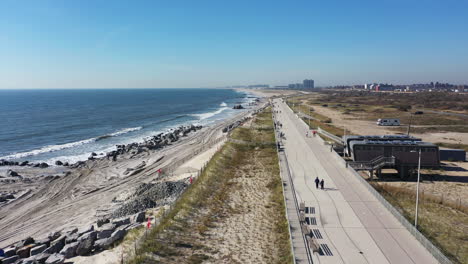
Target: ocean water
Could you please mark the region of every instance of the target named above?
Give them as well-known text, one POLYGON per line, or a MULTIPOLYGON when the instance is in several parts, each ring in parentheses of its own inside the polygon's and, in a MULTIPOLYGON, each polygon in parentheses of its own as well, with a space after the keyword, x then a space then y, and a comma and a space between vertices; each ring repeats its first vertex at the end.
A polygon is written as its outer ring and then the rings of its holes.
POLYGON ((87 159, 92 151, 98 153, 114 150, 115 145, 141 141, 145 138, 181 125, 195 124, 208 125, 236 114, 239 110, 231 109, 236 104, 242 103, 246 106, 253 98, 246 93, 228 89, 109 89, 81 90, 0 90, 0 159, 20 161, 45 162, 52 164, 57 160, 72 162, 87 159))

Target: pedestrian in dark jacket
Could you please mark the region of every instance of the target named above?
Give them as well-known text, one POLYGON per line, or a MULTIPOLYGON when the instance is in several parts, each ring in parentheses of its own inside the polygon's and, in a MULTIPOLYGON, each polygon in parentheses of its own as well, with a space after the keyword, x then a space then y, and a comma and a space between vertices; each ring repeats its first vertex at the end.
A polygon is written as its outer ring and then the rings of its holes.
POLYGON ((320 182, 321 189, 323 190, 324 188, 324 182, 323 178, 320 182))
POLYGON ((317 190, 319 187, 319 185, 320 181, 318 177, 316 177, 315 181, 316 187, 317 190))

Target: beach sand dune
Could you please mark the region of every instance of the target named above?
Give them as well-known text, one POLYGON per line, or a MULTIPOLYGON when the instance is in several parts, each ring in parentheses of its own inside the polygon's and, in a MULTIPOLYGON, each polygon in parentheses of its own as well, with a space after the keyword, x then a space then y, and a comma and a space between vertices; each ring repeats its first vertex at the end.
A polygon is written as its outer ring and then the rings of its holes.
POLYGON ((85 166, 80 168, 63 170, 59 172, 52 169, 40 171, 36 168, 15 168, 21 175, 30 175, 31 181, 19 181, 9 184, 2 184, 0 191, 22 190, 23 196, 11 202, 0 207, 0 248, 4 247, 30 236, 37 238, 46 237, 49 233, 73 227, 86 227, 97 221, 100 217, 108 216, 122 204, 117 201, 123 201, 132 194, 134 189, 141 184, 159 180, 157 170, 191 158, 193 159, 179 169, 174 168, 164 173, 168 180, 181 180, 195 172, 211 153, 203 154, 198 158, 192 158, 202 147, 206 149, 207 145, 219 144, 219 139, 222 135, 222 128, 240 118, 248 114, 248 112, 243 112, 234 117, 190 134, 171 145, 159 150, 143 152, 137 155, 122 155, 115 161, 105 158, 86 162, 85 166), (124 173, 127 168, 134 168, 144 161, 146 165, 144 170, 136 174, 124 173), (55 172, 58 176, 46 176, 55 172), (47 174, 43 176, 39 174, 47 174))

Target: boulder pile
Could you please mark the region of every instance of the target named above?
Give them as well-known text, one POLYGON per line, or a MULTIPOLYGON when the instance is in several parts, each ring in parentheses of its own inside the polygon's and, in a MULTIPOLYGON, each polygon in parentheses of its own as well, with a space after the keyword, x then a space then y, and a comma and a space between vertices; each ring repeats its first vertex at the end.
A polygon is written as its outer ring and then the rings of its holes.
POLYGON ((226 133, 232 130, 241 125, 246 121, 250 119, 252 117, 245 117, 240 120, 236 121, 235 122, 230 124, 222 129, 222 132, 225 133, 226 133))
POLYGON ((180 181, 173 182, 169 181, 168 182, 144 183, 138 186, 136 190, 128 200, 129 201, 120 206, 113 214, 114 217, 119 217, 136 213, 147 209, 165 205, 170 204, 174 199, 180 195, 187 186, 186 182, 180 181))
POLYGON ((154 150, 162 148, 173 143, 177 141, 182 137, 186 136, 190 133, 201 129, 203 127, 199 125, 191 125, 189 126, 182 126, 172 130, 167 133, 161 133, 157 135, 151 137, 145 140, 141 143, 133 143, 126 145, 116 145, 117 149, 106 154, 107 159, 111 159, 115 161, 119 155, 129 153, 134 155, 150 150, 154 150))
POLYGON ((48 264, 57 263, 64 263, 66 259, 78 256, 89 255, 89 254, 110 248, 114 243, 122 240, 128 231, 134 228, 141 226, 141 223, 145 221, 145 212, 140 212, 132 216, 109 220, 111 219, 100 220, 108 223, 101 225, 92 225, 83 229, 74 228, 69 230, 49 234, 46 238, 40 239, 36 239, 29 237, 2 250, 4 256, 0 256, 0 263, 4 264, 19 263, 23 264, 44 263, 48 264))
POLYGON ((232 108, 237 110, 241 109, 244 109, 244 107, 240 104, 236 105, 232 108))

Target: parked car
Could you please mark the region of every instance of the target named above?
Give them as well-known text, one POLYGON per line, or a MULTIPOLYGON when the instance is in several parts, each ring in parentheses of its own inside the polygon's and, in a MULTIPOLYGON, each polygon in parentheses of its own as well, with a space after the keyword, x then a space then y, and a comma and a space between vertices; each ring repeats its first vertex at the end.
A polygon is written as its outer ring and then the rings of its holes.
POLYGON ((417 111, 413 113, 416 115, 421 115, 425 112, 421 111, 417 111))
POLYGON ((400 126, 400 121, 399 119, 385 118, 383 119, 378 119, 376 123, 377 125, 382 126, 400 126))

